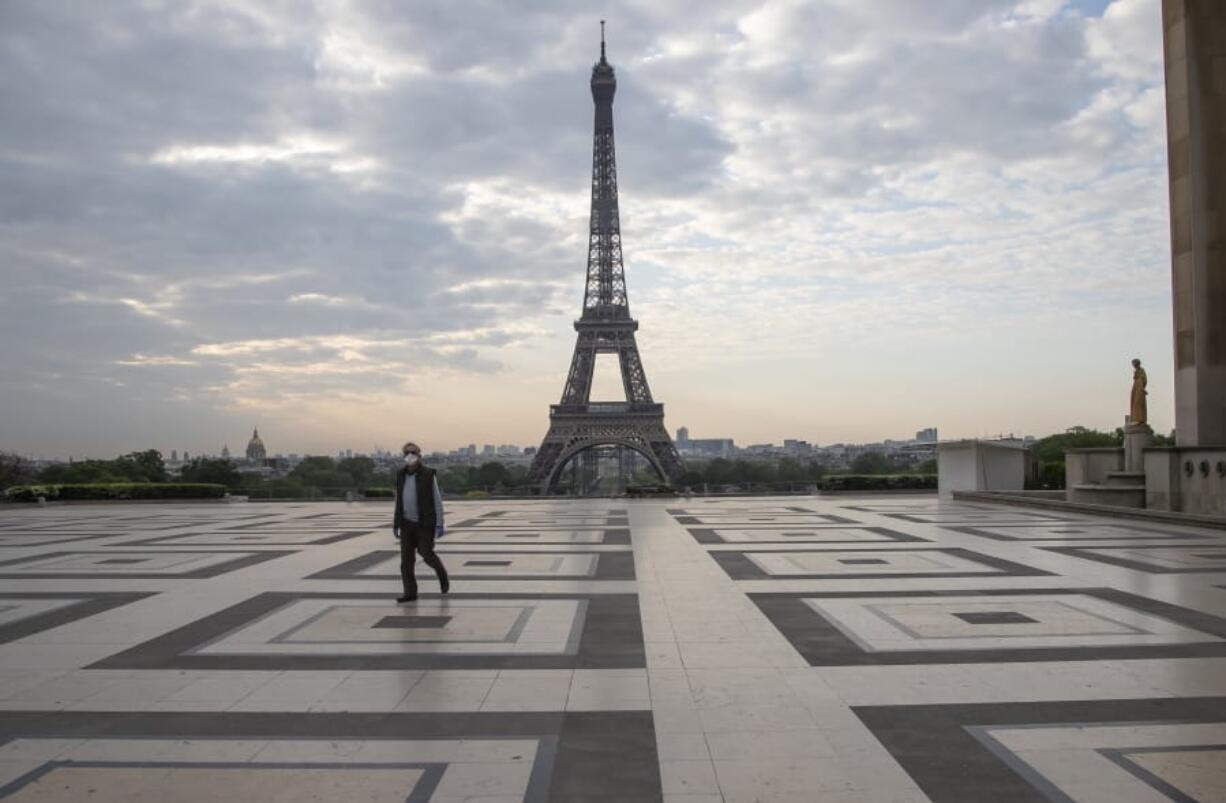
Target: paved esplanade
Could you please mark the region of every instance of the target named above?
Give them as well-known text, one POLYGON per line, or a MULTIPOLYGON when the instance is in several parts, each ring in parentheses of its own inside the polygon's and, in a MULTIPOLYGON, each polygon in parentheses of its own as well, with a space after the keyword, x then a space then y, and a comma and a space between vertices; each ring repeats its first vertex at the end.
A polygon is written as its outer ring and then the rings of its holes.
POLYGON ((417 604, 395 605, 399 585, 389 503, 75 506, 0 510, 0 797, 15 800, 234 800, 517 801, 522 800, 953 801, 1226 799, 1226 532, 949 503, 928 496, 450 502, 451 530, 440 545, 453 572, 453 594, 441 599, 427 575, 417 604))

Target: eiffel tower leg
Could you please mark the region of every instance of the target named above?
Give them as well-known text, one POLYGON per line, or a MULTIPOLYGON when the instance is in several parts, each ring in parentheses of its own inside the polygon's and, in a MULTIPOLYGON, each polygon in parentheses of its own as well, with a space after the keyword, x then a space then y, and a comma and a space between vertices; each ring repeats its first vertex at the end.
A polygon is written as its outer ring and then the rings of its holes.
POLYGON ((562 404, 586 403, 589 399, 599 341, 597 333, 589 330, 579 332, 573 354, 572 361, 562 399, 562 404))
POLYGON ((652 398, 636 343, 632 333, 628 339, 628 343, 623 343, 619 351, 619 360, 626 399, 630 403, 651 402, 652 398))

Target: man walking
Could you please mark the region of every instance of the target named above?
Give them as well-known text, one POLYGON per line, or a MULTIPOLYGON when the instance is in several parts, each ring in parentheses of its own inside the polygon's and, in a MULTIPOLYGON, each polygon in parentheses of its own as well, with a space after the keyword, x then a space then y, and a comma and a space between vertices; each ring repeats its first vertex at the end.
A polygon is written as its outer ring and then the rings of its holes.
POLYGON ((449 591, 449 579, 444 566, 434 550, 434 540, 444 534, 444 515, 442 498, 435 471, 421 464, 420 448, 410 441, 403 446, 404 466, 396 473, 395 492, 394 536, 400 541, 401 561, 400 568, 404 591, 397 601, 402 603, 417 600, 417 585, 414 572, 416 555, 419 552, 424 562, 436 572, 443 595, 449 591))

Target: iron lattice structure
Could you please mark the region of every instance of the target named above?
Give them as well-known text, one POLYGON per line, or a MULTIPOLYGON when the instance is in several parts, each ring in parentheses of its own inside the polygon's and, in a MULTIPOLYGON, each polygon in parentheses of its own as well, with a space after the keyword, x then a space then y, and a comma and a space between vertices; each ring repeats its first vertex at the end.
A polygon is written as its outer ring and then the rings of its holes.
POLYGON ((578 454, 600 446, 621 446, 641 453, 667 482, 677 483, 684 465, 664 425, 664 405, 653 400, 636 343, 637 321, 630 316, 622 254, 612 105, 617 83, 613 69, 606 59, 602 27, 601 58, 593 68, 591 83, 595 114, 590 226, 585 293, 581 317, 574 323, 577 339, 561 402, 550 409, 550 426, 530 470, 529 480, 547 492, 555 488, 563 467, 578 454), (626 402, 592 402, 590 396, 597 354, 617 353, 626 402))

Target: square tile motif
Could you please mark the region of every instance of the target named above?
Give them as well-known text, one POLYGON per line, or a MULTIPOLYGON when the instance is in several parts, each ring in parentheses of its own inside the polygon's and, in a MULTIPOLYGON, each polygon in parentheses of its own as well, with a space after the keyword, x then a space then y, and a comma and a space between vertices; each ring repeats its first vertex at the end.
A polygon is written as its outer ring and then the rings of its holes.
POLYGON ((503 529, 485 528, 467 529, 451 526, 439 543, 440 547, 450 544, 485 544, 490 545, 513 544, 568 544, 575 545, 592 544, 627 545, 631 543, 629 529, 503 529))
POLYGON ((829 526, 805 528, 806 527, 784 527, 775 528, 690 528, 689 533, 701 544, 747 543, 819 543, 842 544, 905 542, 926 542, 927 539, 882 527, 859 527, 829 526))
POLYGON ((705 512, 700 515, 684 515, 675 517, 677 523, 690 527, 742 528, 765 527, 799 529, 835 525, 860 525, 858 521, 835 514, 799 513, 792 514, 748 515, 737 513, 725 513, 705 512))
POLYGON ((634 595, 452 594, 446 596, 424 595, 415 603, 396 604, 392 595, 267 592, 93 664, 92 668, 269 669, 502 669, 644 668, 645 653, 637 600, 634 595), (414 627, 415 617, 429 617, 431 623, 414 627), (388 626, 400 616, 402 626, 388 626))
POLYGON ((124 592, 14 592, 0 594, 0 643, 8 642, 56 627, 151 596, 151 593, 124 592))
POLYGON ((661 794, 656 746, 650 712, 613 712, 390 714, 151 714, 128 718, 86 713, 40 712, 7 714, 0 726, 0 798, 17 801, 91 800, 100 803, 141 800, 231 801, 321 799, 418 803, 469 800, 563 801, 572 800, 660 800, 661 794))
POLYGON ((992 509, 979 505, 973 505, 965 503, 954 503, 939 500, 935 494, 916 497, 914 500, 894 502, 877 502, 840 506, 844 509, 860 512, 885 513, 924 513, 942 510, 951 511, 979 511, 992 509))
MULTIPOLYGON (((1182 531, 1177 528, 1162 528, 1133 525, 1094 523, 1066 523, 1062 524, 1018 524, 967 526, 943 526, 948 530, 999 541, 1055 542, 1107 540, 1111 541, 1177 539, 1212 539, 1216 536, 1201 532, 1182 531)), ((1226 532, 1221 535, 1226 539, 1226 532)))
MULTIPOLYGON (((480 551, 452 552, 445 549, 438 549, 451 577, 456 579, 531 580, 574 579, 631 580, 635 578, 633 553, 629 551, 605 552, 569 552, 562 550, 539 550, 515 552, 480 551)), ((399 581, 400 551, 377 550, 311 575, 306 579, 399 581)), ((433 579, 434 572, 418 559, 416 567, 417 576, 433 579)))
POLYGON ((1120 701, 859 707, 854 712, 934 803, 977 803, 984 800, 1033 801, 1226 801, 1226 697, 1120 701))
POLYGON ((434 628, 442 628, 452 621, 453 616, 419 616, 392 615, 386 616, 374 623, 371 627, 378 628, 411 629, 434 628))
POLYGON ((968 623, 980 625, 1007 624, 1035 624, 1040 621, 1015 611, 975 611, 973 612, 954 612, 952 615, 968 623))
POLYGON ((784 514, 815 514, 820 512, 810 507, 795 505, 762 505, 740 506, 726 504, 718 502, 707 502, 705 507, 697 506, 682 508, 667 508, 666 512, 674 516, 700 516, 710 514, 729 515, 750 515, 754 516, 784 514))
POLYGON ((708 554, 735 580, 779 579, 783 580, 806 579, 929 578, 945 577, 1040 576, 1051 573, 1006 560, 963 549, 920 548, 904 549, 870 549, 770 551, 761 550, 713 551, 708 554))
POLYGON ((373 531, 369 529, 351 529, 340 531, 331 530, 323 531, 213 531, 165 535, 122 542, 115 546, 134 547, 164 546, 179 547, 256 546, 295 546, 331 544, 359 537, 373 531))
POLYGON ((171 551, 139 552, 114 550, 105 552, 55 552, 0 562, 0 578, 78 579, 83 578, 111 579, 140 578, 209 578, 294 553, 282 551, 242 552, 233 550, 205 552, 171 551))
POLYGON ((1226 656, 1226 619, 1114 590, 1100 589, 1042 589, 928 592, 854 592, 751 594, 750 598, 803 656, 814 666, 914 664, 1226 656))
POLYGON ((888 517, 913 523, 930 524, 978 524, 1029 523, 1070 523, 1081 519, 1053 514, 1000 509, 972 510, 938 510, 931 512, 888 512, 882 514, 888 517))
POLYGON ((116 536, 120 533, 110 532, 62 534, 54 530, 40 531, 9 530, 0 532, 0 548, 33 548, 116 536))
POLYGON ((503 529, 598 529, 628 527, 630 522, 626 516, 563 516, 559 515, 541 516, 516 516, 504 515, 496 517, 481 517, 464 520, 450 526, 451 530, 480 529, 486 528, 503 529))
POLYGON ((1226 572, 1226 546, 1200 545, 1190 546, 1144 546, 1044 547, 1049 551, 1153 574, 1181 574, 1226 572))

